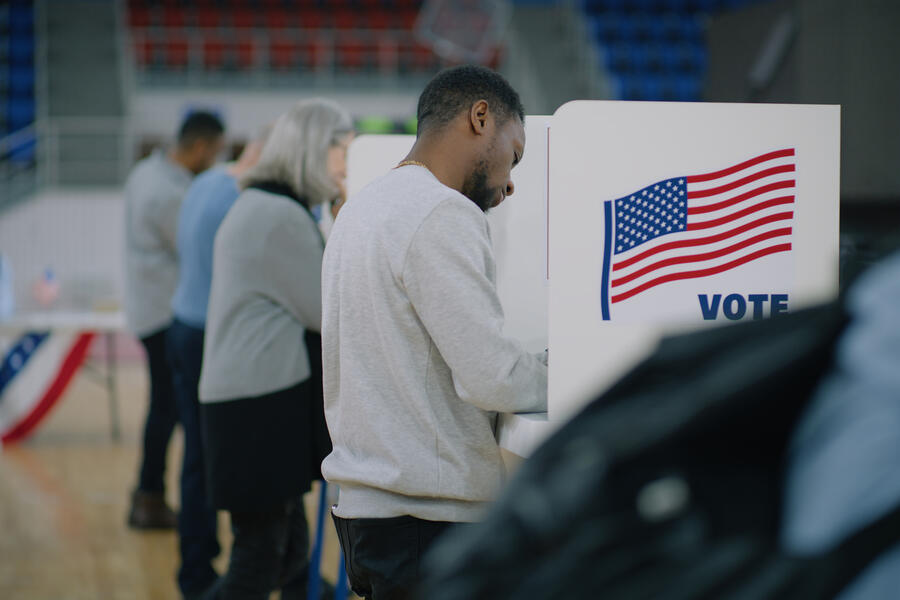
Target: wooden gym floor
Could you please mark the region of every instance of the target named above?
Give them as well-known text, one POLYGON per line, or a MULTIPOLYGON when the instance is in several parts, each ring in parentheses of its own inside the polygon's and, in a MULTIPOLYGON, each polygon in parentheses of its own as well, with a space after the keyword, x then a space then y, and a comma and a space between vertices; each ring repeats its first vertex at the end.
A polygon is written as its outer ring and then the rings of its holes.
MULTIPOLYGON (((164 600, 180 598, 175 582, 178 559, 176 534, 169 532, 136 532, 124 525, 131 491, 136 481, 140 435, 147 401, 147 378, 142 363, 122 362, 119 366, 118 389, 123 438, 115 444, 110 440, 108 404, 104 389, 80 373, 45 421, 25 443, 0 449, 0 598, 7 600, 164 600)), ((177 481, 182 450, 181 431, 177 428, 168 453, 167 494, 170 504, 177 508, 177 481)), ((333 527, 327 526, 322 572, 334 582, 338 559, 337 542, 333 527)), ((215 565, 221 573, 226 567, 231 537, 226 514, 220 512, 219 529, 223 551, 215 565)), ((315 524, 316 491, 307 495, 307 510, 311 526, 315 524)))

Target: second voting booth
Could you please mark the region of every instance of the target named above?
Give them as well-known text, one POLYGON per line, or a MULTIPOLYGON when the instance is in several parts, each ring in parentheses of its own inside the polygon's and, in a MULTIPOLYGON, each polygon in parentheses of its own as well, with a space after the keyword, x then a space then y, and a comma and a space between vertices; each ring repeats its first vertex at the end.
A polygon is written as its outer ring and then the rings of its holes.
MULTIPOLYGON (((578 101, 563 105, 553 116, 526 116, 526 145, 523 160, 512 172, 516 193, 488 214, 497 264, 497 287, 506 317, 505 332, 535 353, 550 348, 548 415, 504 415, 499 430, 500 445, 523 457, 553 430, 650 352, 663 335, 772 315, 832 299, 838 292, 840 113, 839 106, 578 101)), ((348 202, 358 190, 402 161, 414 142, 413 136, 361 136, 351 145, 348 167, 348 202)))

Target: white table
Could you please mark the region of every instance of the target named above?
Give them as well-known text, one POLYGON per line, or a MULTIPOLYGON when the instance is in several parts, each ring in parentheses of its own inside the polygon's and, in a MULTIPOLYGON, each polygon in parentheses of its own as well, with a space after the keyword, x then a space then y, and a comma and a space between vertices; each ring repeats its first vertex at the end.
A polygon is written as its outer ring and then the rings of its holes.
POLYGON ((117 442, 120 438, 120 427, 117 388, 117 371, 115 353, 115 336, 118 332, 126 330, 126 320, 123 312, 119 310, 104 311, 100 310, 54 309, 50 310, 27 310, 15 313, 10 319, 0 320, 0 332, 22 333, 28 331, 46 331, 95 332, 103 337, 106 345, 106 362, 105 369, 98 369, 86 361, 83 366, 88 373, 101 381, 106 390, 109 404, 111 436, 117 442))

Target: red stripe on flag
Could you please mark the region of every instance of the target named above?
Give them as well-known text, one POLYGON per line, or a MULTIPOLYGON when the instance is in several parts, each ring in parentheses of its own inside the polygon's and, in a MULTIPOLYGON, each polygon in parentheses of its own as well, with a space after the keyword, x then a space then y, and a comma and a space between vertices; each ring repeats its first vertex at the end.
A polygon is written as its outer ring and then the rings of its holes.
POLYGON ((20 440, 29 434, 54 406, 66 389, 77 371, 84 361, 91 342, 96 334, 93 333, 82 333, 69 351, 55 377, 40 400, 24 419, 6 433, 1 439, 4 444, 20 440))
POLYGON ((698 183, 708 181, 735 173, 741 170, 767 161, 794 155, 795 151, 791 148, 768 153, 719 171, 701 175, 687 176, 687 183, 698 183))
POLYGON ((674 265, 708 260, 721 257, 766 240, 791 234, 793 228, 787 227, 759 234, 748 239, 718 250, 700 254, 674 257, 657 262, 628 275, 612 281, 611 287, 627 284, 635 279, 655 270, 674 265))
POLYGON ((768 255, 791 250, 791 243, 786 243, 763 249, 722 265, 701 270, 669 274, 650 281, 640 286, 611 298, 612 303, 622 301, 658 285, 673 281, 704 277, 720 273, 768 255))
POLYGON ((687 231, 692 231, 710 228, 732 222, 746 216, 774 206, 789 204, 793 204, 793 197, 784 197, 774 199, 754 205, 720 218, 707 221, 689 223, 687 227, 687 231))
POLYGON ((666 243, 655 247, 613 265, 613 271, 626 268, 652 255, 668 250, 678 248, 698 246, 718 242, 740 234, 760 226, 781 220, 790 220, 793 215, 792 211, 767 216, 728 231, 706 237, 666 243))
POLYGON ((688 191, 688 198, 703 198, 713 196, 730 191, 747 184, 774 175, 791 172, 795 172, 795 166, 792 164, 788 165, 782 165, 763 170, 735 181, 718 187, 701 190, 688 191))
MULTIPOLYGON (((701 214, 723 209, 746 200, 775 190, 791 188, 795 187, 795 182, 791 180, 789 181, 775 182, 741 194, 732 198, 708 205, 693 207, 689 207, 688 214, 701 214)), ((687 196, 691 198, 690 191, 687 196)))

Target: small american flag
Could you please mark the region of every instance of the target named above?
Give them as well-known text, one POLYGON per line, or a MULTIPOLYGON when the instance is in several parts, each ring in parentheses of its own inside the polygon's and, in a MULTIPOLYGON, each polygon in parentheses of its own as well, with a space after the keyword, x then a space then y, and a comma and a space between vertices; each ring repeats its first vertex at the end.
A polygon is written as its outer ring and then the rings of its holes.
POLYGON ((626 196, 604 203, 606 221, 602 291, 602 316, 605 321, 610 319, 610 305, 627 300, 647 290, 668 282, 712 276, 772 254, 790 251, 795 187, 795 149, 789 148, 770 152, 711 173, 674 177, 657 182, 626 196))

